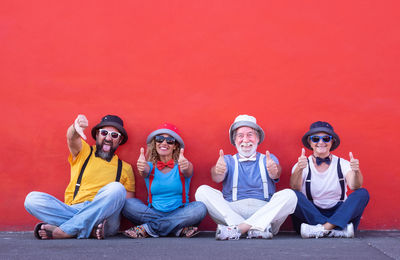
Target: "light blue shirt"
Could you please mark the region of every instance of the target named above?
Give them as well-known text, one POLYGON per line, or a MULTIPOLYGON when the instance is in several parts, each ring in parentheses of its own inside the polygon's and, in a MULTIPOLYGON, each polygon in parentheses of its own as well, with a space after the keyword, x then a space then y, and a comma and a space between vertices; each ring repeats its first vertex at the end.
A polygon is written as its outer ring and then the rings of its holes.
MULTIPOLYGON (((263 190, 262 180, 260 174, 259 165, 260 153, 257 152, 256 161, 238 162, 238 186, 237 199, 239 200, 248 198, 252 198, 256 199, 265 200, 263 190)), ((232 200, 233 174, 234 175, 235 162, 232 155, 225 155, 224 159, 227 165, 227 172, 224 180, 223 181, 223 187, 222 192, 225 199, 226 200, 231 202, 232 200)), ((268 185, 268 191, 269 195, 267 201, 272 197, 276 190, 275 183, 279 181, 279 179, 275 180, 271 179, 266 168, 266 159, 264 156, 264 164, 267 177, 268 185)), ((278 159, 272 154, 270 153, 272 161, 273 159, 278 165, 279 163, 278 159)))

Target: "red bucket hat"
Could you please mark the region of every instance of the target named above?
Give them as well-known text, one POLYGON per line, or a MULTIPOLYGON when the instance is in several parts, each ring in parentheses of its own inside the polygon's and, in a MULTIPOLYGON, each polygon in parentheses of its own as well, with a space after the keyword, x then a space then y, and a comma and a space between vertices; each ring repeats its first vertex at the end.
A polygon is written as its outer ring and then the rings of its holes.
POLYGON ((146 143, 149 144, 156 135, 163 134, 167 134, 171 136, 180 144, 180 148, 184 148, 184 143, 181 137, 180 138, 180 133, 176 126, 172 124, 168 123, 163 123, 154 131, 149 134, 147 138, 146 143))

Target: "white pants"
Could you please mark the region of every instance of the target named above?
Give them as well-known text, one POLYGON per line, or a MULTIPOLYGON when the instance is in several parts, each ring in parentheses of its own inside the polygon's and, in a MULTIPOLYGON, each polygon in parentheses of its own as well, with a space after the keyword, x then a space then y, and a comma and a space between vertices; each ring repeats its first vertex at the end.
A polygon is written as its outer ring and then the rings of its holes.
POLYGON ((244 199, 233 202, 229 202, 224 199, 222 192, 206 185, 202 185, 197 190, 195 194, 196 200, 202 202, 206 205, 208 212, 211 217, 217 224, 232 225, 237 225, 243 223, 250 225, 252 229, 263 231, 270 226, 274 235, 278 233, 280 227, 288 216, 294 212, 297 202, 297 197, 293 191, 289 189, 286 189, 275 193, 272 197, 269 202, 256 199, 244 199))

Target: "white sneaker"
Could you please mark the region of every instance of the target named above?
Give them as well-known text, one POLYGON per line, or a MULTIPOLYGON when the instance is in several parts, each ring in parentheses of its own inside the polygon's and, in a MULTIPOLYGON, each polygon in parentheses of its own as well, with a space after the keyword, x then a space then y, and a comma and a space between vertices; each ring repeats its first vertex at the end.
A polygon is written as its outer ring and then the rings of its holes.
POLYGON ((331 230, 328 236, 330 237, 341 238, 341 237, 346 238, 354 238, 354 227, 352 223, 349 223, 345 229, 341 230, 331 230))
POLYGON ((274 236, 273 235, 270 230, 270 227, 268 227, 265 231, 261 231, 252 229, 249 230, 247 234, 247 238, 250 239, 256 238, 257 239, 270 239, 274 236))
POLYGON ((218 224, 215 237, 217 241, 218 240, 239 240, 241 233, 238 227, 239 226, 229 226, 218 224))
POLYGON ((322 224, 315 225, 311 225, 304 223, 302 223, 301 226, 301 234, 302 238, 320 238, 325 236, 329 234, 330 231, 325 229, 322 224))

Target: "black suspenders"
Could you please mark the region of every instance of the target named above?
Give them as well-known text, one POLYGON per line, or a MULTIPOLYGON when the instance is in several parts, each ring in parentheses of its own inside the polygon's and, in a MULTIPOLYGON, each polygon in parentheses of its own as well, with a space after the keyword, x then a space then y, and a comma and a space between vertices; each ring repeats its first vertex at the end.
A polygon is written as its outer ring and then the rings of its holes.
POLYGON ((311 187, 310 189, 311 183, 311 174, 310 163, 308 159, 308 174, 306 178, 306 193, 307 199, 311 201, 312 203, 313 201, 313 199, 311 193, 311 187))
MULTIPOLYGON (((337 171, 339 181, 341 189, 341 196, 340 201, 342 201, 344 200, 345 192, 345 184, 343 175, 340 164, 340 158, 338 158, 337 171)), ((308 160, 308 174, 306 178, 306 193, 307 199, 313 202, 313 199, 311 193, 311 174, 310 163, 308 160)))
POLYGON ((122 166, 122 162, 118 157, 118 165, 116 179, 115 181, 118 182, 120 181, 122 166))
POLYGON ((341 196, 340 200, 343 201, 344 201, 345 191, 345 183, 344 176, 343 176, 340 164, 340 158, 338 158, 338 167, 337 165, 338 169, 337 171, 338 173, 338 178, 340 183, 341 189, 341 196))
MULTIPOLYGON (((90 158, 93 152, 93 148, 94 147, 90 146, 90 153, 89 155, 82 166, 80 173, 78 177, 74 192, 73 199, 75 198, 79 190, 82 179, 83 174, 90 158)), ((120 181, 121 174, 122 168, 122 163, 121 159, 118 158, 118 165, 116 179, 115 181, 118 182, 120 181)))

